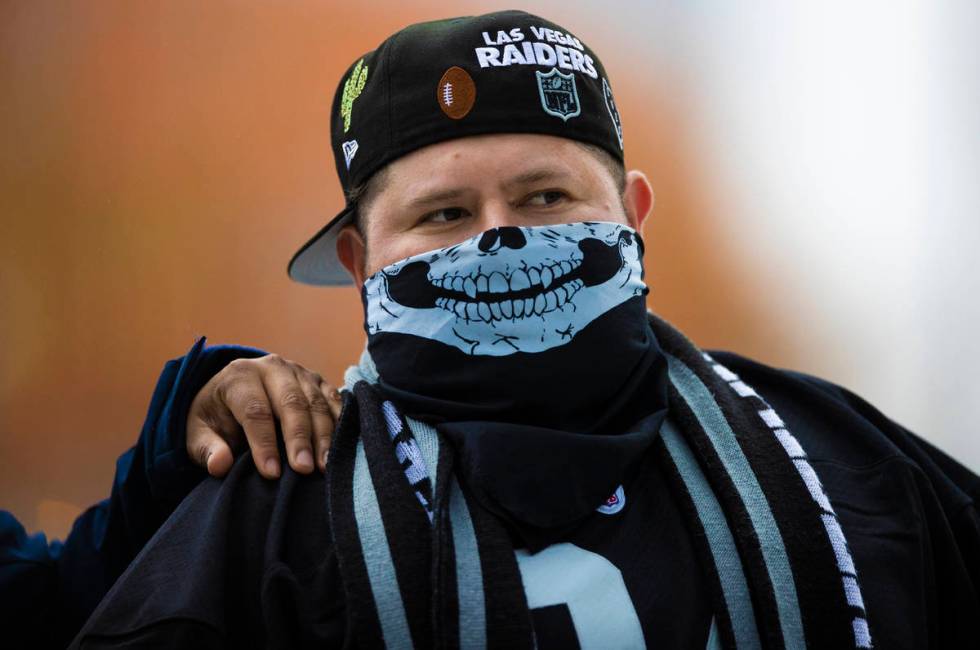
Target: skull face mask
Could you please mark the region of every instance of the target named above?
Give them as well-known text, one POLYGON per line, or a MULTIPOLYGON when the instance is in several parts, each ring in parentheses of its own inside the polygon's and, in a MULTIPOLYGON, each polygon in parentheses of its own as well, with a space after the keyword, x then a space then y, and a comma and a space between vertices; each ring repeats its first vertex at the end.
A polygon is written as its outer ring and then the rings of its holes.
POLYGON ((643 246, 637 232, 623 224, 593 221, 544 226, 495 228, 453 246, 415 255, 386 267, 366 280, 362 290, 369 353, 378 370, 381 387, 411 415, 435 421, 487 419, 499 422, 557 425, 583 432, 616 415, 619 405, 632 393, 660 353, 647 322, 642 262, 643 246))
POLYGON ((495 228, 454 246, 417 255, 388 266, 365 282, 366 328, 369 336, 385 333, 400 333, 440 342, 472 355, 507 356, 518 352, 537 353, 566 344, 601 315, 630 298, 647 293, 642 277, 642 245, 635 231, 624 225, 606 222, 582 222, 549 226, 495 228))

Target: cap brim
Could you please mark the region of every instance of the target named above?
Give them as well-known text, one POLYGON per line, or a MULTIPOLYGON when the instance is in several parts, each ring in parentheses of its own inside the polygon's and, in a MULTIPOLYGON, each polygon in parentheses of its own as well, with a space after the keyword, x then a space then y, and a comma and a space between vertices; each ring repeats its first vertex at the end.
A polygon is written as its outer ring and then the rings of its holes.
POLYGON ((326 225, 294 254, 288 265, 289 278, 302 283, 320 286, 343 286, 352 284, 352 279, 338 258, 336 248, 336 241, 342 227, 352 221, 354 210, 353 206, 348 206, 326 225))

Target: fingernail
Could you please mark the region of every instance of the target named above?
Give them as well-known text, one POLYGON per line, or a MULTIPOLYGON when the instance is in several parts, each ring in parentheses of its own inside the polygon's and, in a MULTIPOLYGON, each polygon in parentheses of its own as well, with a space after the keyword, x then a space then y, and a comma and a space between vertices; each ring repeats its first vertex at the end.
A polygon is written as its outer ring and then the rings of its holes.
POLYGON ((297 464, 305 468, 307 467, 312 468, 314 463, 312 455, 310 451, 306 449, 301 449, 298 453, 296 458, 297 464))
POLYGON ((322 458, 324 468, 327 464, 329 454, 329 452, 328 451, 323 453, 322 458))
POLYGON ((279 473, 279 464, 277 460, 269 458, 265 463, 266 472, 270 475, 274 477, 278 477, 279 473))

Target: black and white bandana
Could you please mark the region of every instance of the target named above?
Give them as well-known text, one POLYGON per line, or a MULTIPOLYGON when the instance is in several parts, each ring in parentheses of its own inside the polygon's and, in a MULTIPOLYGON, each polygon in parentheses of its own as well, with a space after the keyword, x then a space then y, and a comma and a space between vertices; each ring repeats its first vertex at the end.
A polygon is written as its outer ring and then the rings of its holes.
POLYGON ((366 280, 363 290, 369 351, 377 366, 383 387, 407 412, 433 421, 484 420, 540 425, 586 433, 615 417, 635 382, 644 375, 659 351, 646 320, 643 244, 635 230, 623 224, 596 220, 547 226, 494 228, 453 246, 415 255, 388 266, 366 280))
POLYGON ((454 246, 416 255, 388 266, 365 282, 368 335, 400 333, 437 341, 476 356, 508 356, 518 352, 537 353, 565 345, 603 313, 633 297, 646 294, 641 264, 642 249, 636 232, 625 225, 607 222, 582 222, 548 226, 495 228, 454 246))

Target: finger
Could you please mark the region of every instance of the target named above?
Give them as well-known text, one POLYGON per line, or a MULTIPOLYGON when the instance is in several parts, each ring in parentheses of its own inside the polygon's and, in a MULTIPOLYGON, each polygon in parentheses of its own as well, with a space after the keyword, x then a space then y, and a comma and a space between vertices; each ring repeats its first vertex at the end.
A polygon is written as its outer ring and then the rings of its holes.
POLYGON ((233 465, 234 457, 230 446, 222 441, 216 444, 213 449, 207 460, 207 469, 210 475, 220 478, 226 475, 233 465))
POLYGON ((254 365, 230 375, 226 381, 219 385, 218 396, 231 412, 244 431, 257 469, 263 477, 271 479, 278 478, 280 471, 279 454, 276 441, 275 413, 259 372, 254 365))
POLYGON ((289 464, 296 471, 303 474, 311 473, 314 468, 313 448, 312 444, 313 428, 310 404, 292 364, 274 356, 262 371, 262 379, 274 410, 280 421, 289 464))
POLYGON ((208 389, 206 393, 202 391, 201 399, 195 399, 189 412, 185 433, 187 454, 194 462, 208 471, 212 476, 221 477, 227 473, 233 463, 234 457, 231 446, 241 437, 241 429, 230 411, 216 398, 212 389, 208 389))
POLYGON ((199 420, 197 425, 189 428, 187 432, 188 448, 188 454, 196 464, 206 469, 211 476, 221 477, 230 469, 232 456, 231 451, 226 441, 216 432, 199 420))
POLYGON ((304 369, 299 369, 297 375, 309 403, 313 429, 313 451, 317 466, 321 471, 325 471, 326 455, 329 448, 335 425, 330 405, 325 394, 320 390, 323 380, 320 375, 304 369))

